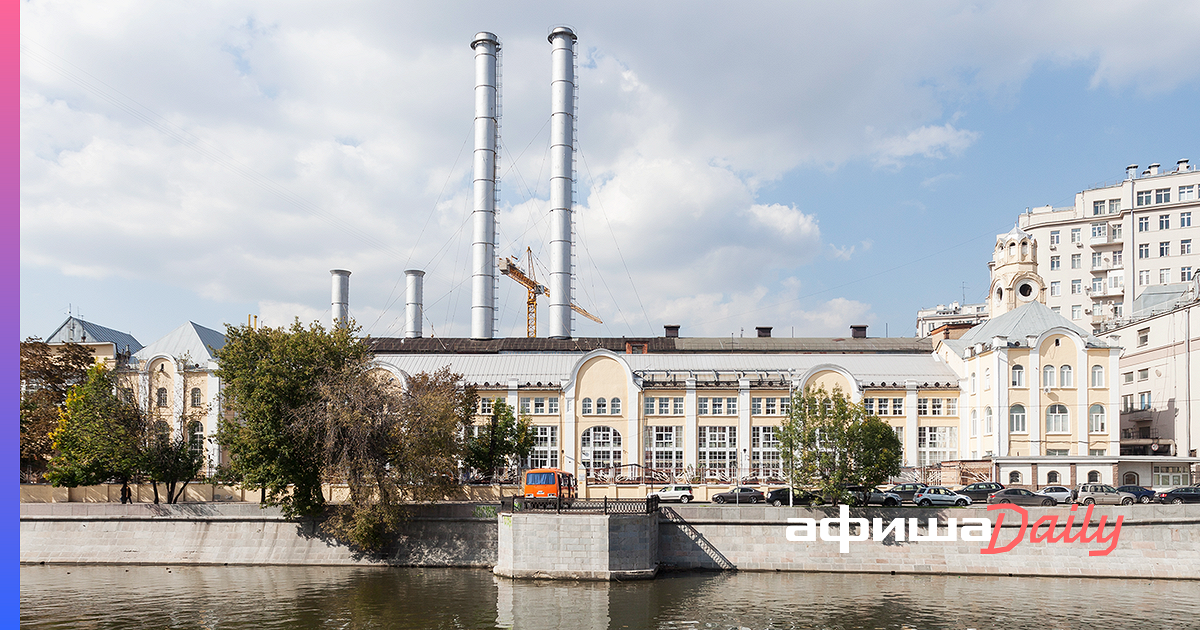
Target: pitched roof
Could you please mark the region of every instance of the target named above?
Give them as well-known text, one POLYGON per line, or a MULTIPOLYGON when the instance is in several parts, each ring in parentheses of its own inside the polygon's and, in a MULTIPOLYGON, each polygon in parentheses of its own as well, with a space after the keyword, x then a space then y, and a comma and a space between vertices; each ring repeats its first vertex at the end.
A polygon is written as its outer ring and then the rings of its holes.
POLYGON ((140 360, 145 360, 153 356, 162 354, 177 358, 189 357, 193 361, 197 362, 215 360, 214 352, 225 345, 225 336, 219 332, 199 325, 189 321, 160 339, 141 349, 135 356, 140 360))
POLYGON ((45 341, 50 344, 71 342, 80 343, 113 343, 116 351, 121 352, 128 348, 130 352, 138 352, 143 346, 132 335, 109 328, 71 316, 66 319, 45 341))
POLYGON ((617 337, 613 338, 577 338, 564 340, 543 338, 507 338, 484 340, 457 338, 376 338, 371 340, 373 351, 377 354, 489 354, 520 352, 581 354, 597 349, 605 349, 624 354, 627 343, 647 345, 646 351, 650 354, 666 353, 739 354, 925 354, 933 351, 932 341, 926 338, 887 337, 883 338, 800 338, 770 337, 727 338, 657 337, 631 338, 617 337))
POLYGON ((956 340, 943 341, 957 351, 978 343, 990 344, 993 338, 999 336, 1007 337, 1010 345, 1016 343, 1024 345, 1028 336, 1036 337, 1053 328, 1065 328, 1075 333, 1084 339, 1088 347, 1109 347, 1107 344, 1070 320, 1040 302, 1033 301, 972 328, 960 338, 956 340))

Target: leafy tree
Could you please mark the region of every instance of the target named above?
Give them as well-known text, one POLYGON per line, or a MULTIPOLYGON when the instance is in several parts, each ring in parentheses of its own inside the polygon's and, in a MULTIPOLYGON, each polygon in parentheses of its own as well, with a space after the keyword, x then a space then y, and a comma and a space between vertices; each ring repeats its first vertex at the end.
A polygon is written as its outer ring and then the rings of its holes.
POLYGON ((263 502, 268 505, 280 505, 287 516, 316 516, 323 511, 325 502, 321 489, 324 456, 322 444, 294 427, 297 411, 321 398, 318 383, 350 365, 364 360, 369 354, 366 340, 356 338, 357 326, 338 326, 326 331, 318 322, 305 328, 297 319, 289 329, 227 325, 226 344, 216 353, 219 366, 217 374, 225 382, 224 401, 227 413, 218 425, 217 438, 230 457, 228 477, 264 491, 263 502))
POLYGON ((166 503, 174 504, 183 497, 187 484, 198 476, 205 463, 203 451, 194 447, 193 441, 185 430, 190 423, 181 423, 173 438, 163 422, 162 428, 152 432, 143 449, 142 457, 143 471, 153 484, 155 503, 159 502, 158 483, 164 483, 166 491, 166 503))
POLYGON ((835 504, 842 501, 846 484, 873 487, 898 474, 901 460, 901 444, 891 427, 866 411, 862 404, 853 404, 838 387, 833 390, 807 388, 793 396, 789 416, 781 424, 779 436, 781 455, 786 469, 790 471, 793 486, 816 487, 821 495, 832 499, 835 504))
POLYGON ((501 470, 515 458, 518 464, 529 455, 536 443, 536 430, 527 416, 517 417, 513 409, 503 399, 497 399, 494 403, 490 422, 482 427, 478 435, 468 441, 465 463, 490 479, 495 479, 501 470))
POLYGON ((88 368, 95 363, 95 357, 89 348, 73 342, 52 346, 36 338, 30 338, 21 343, 20 379, 22 387, 20 405, 21 450, 20 455, 23 477, 28 480, 40 480, 54 451, 51 434, 58 425, 63 404, 71 387, 85 380, 88 368))
POLYGON ((462 430, 470 419, 474 405, 474 390, 458 386, 461 377, 445 368, 433 374, 416 374, 403 387, 382 370, 374 369, 366 357, 326 376, 317 385, 321 397, 299 410, 293 429, 299 438, 322 445, 322 465, 329 480, 347 483, 350 495, 348 504, 335 511, 324 524, 326 530, 348 539, 363 550, 378 551, 401 517, 400 506, 403 499, 440 500, 457 485, 458 463, 462 455, 462 430))
POLYGON ((146 422, 136 404, 117 395, 113 376, 103 364, 96 364, 87 370, 86 380, 69 391, 56 429, 51 434, 56 455, 50 462, 46 477, 54 486, 94 485, 116 479, 126 485, 142 470, 143 458, 142 448, 146 435, 146 422))

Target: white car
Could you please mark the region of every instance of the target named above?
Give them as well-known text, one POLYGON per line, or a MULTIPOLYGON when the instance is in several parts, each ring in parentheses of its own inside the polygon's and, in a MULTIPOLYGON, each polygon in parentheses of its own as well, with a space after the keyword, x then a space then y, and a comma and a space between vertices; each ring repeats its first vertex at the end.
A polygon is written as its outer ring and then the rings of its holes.
POLYGON ((1040 493, 1052 497, 1059 503, 1068 504, 1072 502, 1074 494, 1070 489, 1063 486, 1048 486, 1038 491, 1040 493))
POLYGON ((934 486, 921 489, 914 494, 913 501, 919 506, 926 507, 936 505, 969 506, 972 502, 970 497, 965 495, 956 493, 949 489, 941 486, 934 486))
POLYGON ((657 496, 660 501, 677 501, 681 503, 687 503, 694 500, 693 488, 689 485, 670 485, 661 488, 657 491, 651 492, 648 496, 653 497, 657 496))

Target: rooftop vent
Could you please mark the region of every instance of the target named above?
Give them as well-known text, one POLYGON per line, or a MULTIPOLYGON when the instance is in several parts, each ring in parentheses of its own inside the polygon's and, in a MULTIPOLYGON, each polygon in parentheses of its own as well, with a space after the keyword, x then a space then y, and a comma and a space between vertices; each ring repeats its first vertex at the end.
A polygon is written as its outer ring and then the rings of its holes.
POLYGON ((768 326, 760 326, 756 327, 757 337, 762 338, 770 338, 771 336, 772 327, 768 326))
POLYGON ((1126 167, 1127 179, 1131 180, 1136 178, 1138 166, 1137 164, 1132 164, 1126 167))
POLYGON ((1189 159, 1185 158, 1177 161, 1177 172, 1185 172, 1189 170, 1189 159))
POLYGON ((677 338, 679 335, 680 325, 664 325, 665 337, 670 338, 677 338))
POLYGON ((852 325, 850 326, 853 338, 867 338, 867 325, 852 325))
POLYGON ((1148 166, 1148 172, 1150 176, 1158 175, 1159 171, 1160 163, 1154 163, 1148 166))

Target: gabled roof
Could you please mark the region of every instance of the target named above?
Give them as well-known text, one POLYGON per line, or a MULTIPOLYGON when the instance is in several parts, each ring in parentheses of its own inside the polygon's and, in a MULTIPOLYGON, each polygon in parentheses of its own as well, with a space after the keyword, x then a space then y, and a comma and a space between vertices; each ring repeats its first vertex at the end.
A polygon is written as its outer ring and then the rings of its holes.
POLYGON ((143 348, 142 344, 131 335, 71 316, 66 319, 45 341, 50 344, 71 342, 80 343, 113 343, 117 352, 122 352, 127 348, 132 352, 136 352, 143 348))
POLYGON ((1108 347, 1108 345, 1083 328, 1040 302, 1033 301, 974 327, 957 340, 947 340, 943 342, 960 354, 962 349, 978 343, 990 345, 993 338, 999 336, 1007 337, 1009 345, 1026 345, 1026 338, 1030 336, 1036 337, 1053 328, 1064 328, 1075 333, 1085 340, 1087 347, 1108 347))
POLYGON ((1029 233, 1020 228, 1019 224, 1015 224, 1013 228, 1007 233, 1003 235, 1000 235, 1000 238, 1005 238, 1010 236, 1015 237, 1018 241, 1022 238, 1034 238, 1029 233))
POLYGON ((141 349, 135 356, 142 361, 156 355, 167 355, 178 359, 186 356, 196 363, 215 359, 215 351, 224 346, 225 336, 219 332, 199 325, 189 321, 162 338, 141 349))

